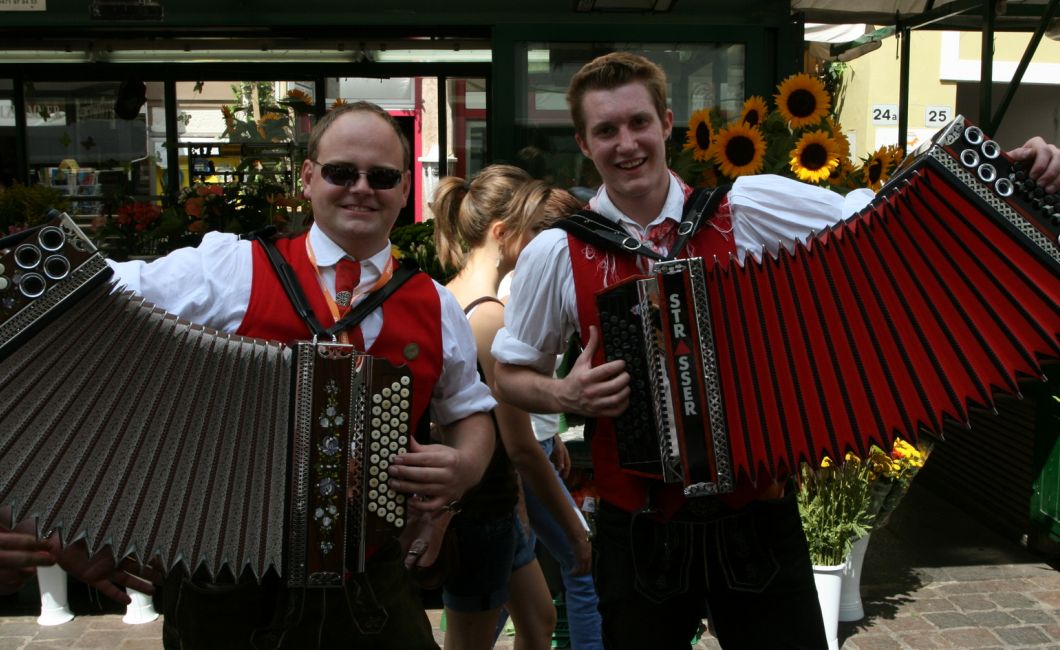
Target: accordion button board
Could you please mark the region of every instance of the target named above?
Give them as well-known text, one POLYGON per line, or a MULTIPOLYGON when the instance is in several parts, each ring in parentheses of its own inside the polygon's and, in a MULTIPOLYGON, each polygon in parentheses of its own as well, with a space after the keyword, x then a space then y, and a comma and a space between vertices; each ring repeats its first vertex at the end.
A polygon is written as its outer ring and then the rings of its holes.
POLYGON ((381 359, 359 354, 353 346, 337 343, 304 342, 295 345, 295 401, 299 406, 293 421, 292 452, 293 466, 301 469, 293 478, 290 500, 290 532, 287 575, 289 585, 329 586, 342 584, 348 566, 362 572, 371 549, 396 536, 406 521, 406 497, 389 487, 387 470, 393 457, 408 450, 412 377, 407 367, 396 367, 381 359))
POLYGON ((978 128, 959 117, 919 151, 909 156, 872 203, 857 215, 777 253, 706 265, 700 258, 659 262, 650 277, 621 282, 597 294, 606 359, 624 358, 632 376, 629 413, 614 419, 621 467, 638 475, 663 479, 676 461, 687 496, 727 492, 739 481, 793 472, 802 461, 817 465, 824 456, 841 457, 850 450, 863 458, 872 443, 889 449, 896 436, 914 442, 923 431, 940 436, 945 418, 967 423, 970 406, 992 407, 995 392, 1019 393, 1019 381, 1044 377, 1044 363, 1060 358, 1060 230, 1056 194, 1047 195, 978 128), (648 404, 656 404, 653 427, 640 428, 648 404), (642 336, 629 335, 629 322, 642 336))

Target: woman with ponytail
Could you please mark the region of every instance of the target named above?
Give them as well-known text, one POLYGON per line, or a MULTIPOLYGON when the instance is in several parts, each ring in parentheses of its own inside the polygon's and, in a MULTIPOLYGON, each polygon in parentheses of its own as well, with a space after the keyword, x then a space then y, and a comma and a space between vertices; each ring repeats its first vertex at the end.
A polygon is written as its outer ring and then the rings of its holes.
MULTIPOLYGON (((516 626, 516 649, 549 649, 556 616, 550 593, 536 559, 527 525, 514 506, 501 513, 497 510, 506 502, 500 496, 507 493, 500 479, 508 459, 560 523, 575 549, 579 572, 586 573, 590 567, 591 551, 583 524, 567 500, 566 494, 547 456, 536 441, 528 414, 505 404, 498 404, 495 415, 502 444, 496 447, 508 456, 500 463, 496 457, 483 482, 471 498, 464 497, 465 508, 451 523, 461 558, 456 573, 450 575, 442 589, 447 621, 445 647, 459 649, 491 649, 501 608, 506 606, 516 626), (476 512, 480 500, 492 503, 485 511, 476 512)), ((440 180, 431 208, 435 215, 435 241, 440 261, 458 272, 447 286, 465 310, 476 339, 480 367, 488 384, 493 378, 493 361, 490 350, 495 333, 503 326, 503 304, 496 298, 501 279, 512 270, 521 250, 550 220, 564 215, 570 207, 558 208, 561 190, 553 190, 541 181, 534 181, 521 169, 506 165, 490 165, 469 182, 451 177, 440 180)))

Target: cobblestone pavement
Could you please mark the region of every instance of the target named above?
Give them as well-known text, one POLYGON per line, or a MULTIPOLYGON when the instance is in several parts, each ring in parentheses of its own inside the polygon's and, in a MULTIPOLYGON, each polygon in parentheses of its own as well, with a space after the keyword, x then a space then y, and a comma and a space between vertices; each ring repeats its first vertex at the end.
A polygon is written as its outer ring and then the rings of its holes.
MULTIPOLYGON (((840 624, 838 638, 842 650, 886 650, 1046 648, 1060 650, 1060 573, 1039 557, 983 528, 931 493, 915 485, 886 528, 874 531, 866 556, 861 592, 867 617, 860 622, 840 624)), ((43 627, 36 625, 36 588, 30 586, 17 596, 0 598, 0 650, 71 648, 99 648, 121 650, 154 650, 161 647, 161 620, 142 625, 124 625, 120 608, 93 600, 87 589, 71 584, 71 603, 77 618, 57 627, 43 627)), ((709 634, 697 643, 694 650, 712 650, 720 647, 709 634)), ((440 611, 432 608, 429 612, 441 644, 440 611)), ((502 637, 496 648, 513 649, 513 637, 502 637)))

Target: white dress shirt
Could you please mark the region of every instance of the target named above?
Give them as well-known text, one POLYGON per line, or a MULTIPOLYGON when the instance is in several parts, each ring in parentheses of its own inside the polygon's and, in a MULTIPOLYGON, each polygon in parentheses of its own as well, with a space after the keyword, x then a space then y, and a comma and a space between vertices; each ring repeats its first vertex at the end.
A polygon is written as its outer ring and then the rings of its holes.
MULTIPOLYGON (((566 232, 554 227, 535 237, 520 255, 514 272, 510 297, 505 310, 505 326, 497 334, 490 352, 499 362, 528 366, 546 375, 552 374, 556 355, 562 353, 571 334, 580 330, 577 303, 566 232)), ((758 259, 763 249, 775 253, 781 244, 791 247, 796 240, 804 241, 814 233, 822 231, 863 208, 875 195, 869 190, 855 190, 844 196, 822 188, 775 175, 752 175, 737 179, 728 195, 732 214, 732 230, 737 256, 741 262, 748 253, 758 259)), ((644 240, 649 229, 666 219, 681 220, 684 208, 684 193, 680 183, 671 177, 668 194, 661 212, 645 229, 616 207, 602 186, 589 205, 591 209, 621 225, 632 235, 644 240)), ((607 265, 606 256, 602 256, 600 264, 607 265)))
MULTIPOLYGON (((179 249, 155 261, 108 262, 115 271, 118 283, 160 307, 185 319, 227 332, 235 332, 242 322, 250 301, 253 272, 253 244, 233 234, 212 232, 206 234, 199 247, 179 249)), ((431 420, 444 426, 472 414, 491 410, 496 405, 488 388, 478 379, 473 336, 458 302, 447 289, 435 282, 441 307, 443 365, 431 402, 431 420)), ((334 298, 335 266, 346 253, 314 224, 309 232, 309 239, 323 281, 334 298)), ((389 241, 381 251, 362 261, 359 287, 370 287, 377 281, 391 254, 389 241)), ((371 347, 384 326, 382 308, 376 308, 360 324, 366 346, 371 347)))

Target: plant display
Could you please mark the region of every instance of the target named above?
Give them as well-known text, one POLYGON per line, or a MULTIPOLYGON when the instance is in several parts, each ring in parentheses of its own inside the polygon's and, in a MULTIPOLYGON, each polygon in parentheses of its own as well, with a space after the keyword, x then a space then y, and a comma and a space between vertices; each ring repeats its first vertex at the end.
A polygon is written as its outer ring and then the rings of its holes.
POLYGON ((160 255, 180 247, 196 245, 206 232, 217 231, 244 234, 271 225, 282 231, 299 231, 310 207, 307 201, 289 196, 284 186, 265 177, 240 183, 236 182, 223 185, 199 184, 183 189, 174 204, 163 207, 155 202, 136 200, 129 197, 114 202, 116 207, 94 222, 96 237, 101 247, 114 259, 125 259, 132 255, 160 255))
POLYGON ((848 455, 845 462, 833 463, 827 457, 821 467, 815 469, 804 463, 801 469, 799 489, 797 499, 812 562, 816 565, 831 566, 842 564, 854 541, 871 530, 875 517, 871 511, 872 493, 868 466, 848 455))
POLYGON ((838 99, 832 95, 841 93, 842 68, 826 68, 821 78, 805 74, 792 75, 780 83, 770 105, 766 98, 754 95, 746 100, 739 115, 728 115, 717 107, 700 109, 690 116, 684 147, 673 156, 671 165, 688 185, 710 187, 732 181, 741 176, 765 173, 776 174, 823 186, 842 193, 861 187, 879 189, 903 157, 902 148, 895 146, 882 147, 856 164, 850 162, 850 144, 835 116, 838 99))
POLYGON ((68 200, 58 189, 41 185, 26 186, 19 183, 0 191, 0 237, 43 223, 46 219, 48 211, 53 208, 64 212, 68 207, 68 200))
POLYGON ((433 237, 434 229, 433 219, 421 222, 396 227, 391 231, 390 238, 394 254, 398 259, 407 258, 413 260, 419 267, 437 281, 444 284, 452 277, 454 271, 443 267, 438 259, 433 237))
POLYGON ((841 563, 855 540, 873 530, 883 526, 909 488, 913 479, 925 463, 932 445, 924 439, 915 445, 897 437, 890 453, 873 444, 864 460, 849 451, 839 463, 826 456, 818 469, 805 464, 801 466, 798 503, 812 559, 815 564, 832 565, 841 563))

